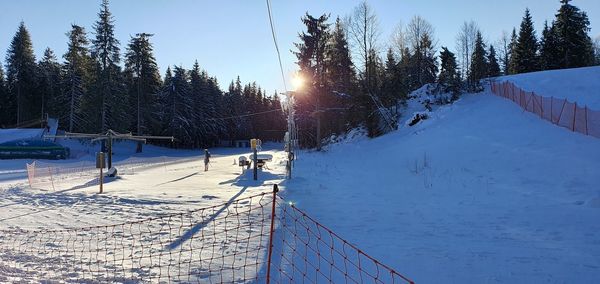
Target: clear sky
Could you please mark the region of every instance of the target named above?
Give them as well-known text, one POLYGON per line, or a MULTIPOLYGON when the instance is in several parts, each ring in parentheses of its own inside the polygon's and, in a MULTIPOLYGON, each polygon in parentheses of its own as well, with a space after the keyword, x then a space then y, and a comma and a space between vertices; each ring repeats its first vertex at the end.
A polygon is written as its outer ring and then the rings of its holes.
MULTIPOLYGON (((265 0, 224 0, 220 1, 176 0, 111 0, 110 7, 115 19, 117 37, 121 42, 122 53, 131 36, 141 32, 156 34, 152 39, 158 63, 163 74, 168 65, 180 65, 189 69, 195 60, 211 75, 217 77, 223 90, 238 74, 243 82, 255 81, 272 95, 273 90, 283 91, 283 85, 271 36, 265 0)), ((435 27, 439 45, 455 50, 455 38, 461 24, 466 20, 473 20, 477 22, 489 42, 495 42, 503 30, 509 31, 514 27, 518 27, 526 7, 531 10, 538 36, 545 20, 551 20, 559 7, 559 0, 506 0, 502 1, 480 0, 369 0, 379 18, 381 30, 381 44, 386 47, 394 27, 400 22, 407 23, 413 15, 421 15, 435 27)), ((67 33, 72 23, 85 26, 91 38, 92 24, 96 22, 101 0, 21 0, 17 1, 1 0, 0 5, 0 60, 4 64, 6 51, 20 21, 24 21, 31 34, 36 55, 39 60, 46 46, 52 48, 60 58, 67 49, 67 33)), ((332 22, 337 16, 343 17, 351 12, 360 0, 271 0, 275 27, 282 56, 284 71, 288 79, 296 69, 295 58, 291 52, 298 33, 304 29, 300 19, 306 11, 313 14, 331 13, 332 22)), ((600 0, 575 0, 571 3, 587 12, 591 22, 591 37, 600 37, 600 0)))

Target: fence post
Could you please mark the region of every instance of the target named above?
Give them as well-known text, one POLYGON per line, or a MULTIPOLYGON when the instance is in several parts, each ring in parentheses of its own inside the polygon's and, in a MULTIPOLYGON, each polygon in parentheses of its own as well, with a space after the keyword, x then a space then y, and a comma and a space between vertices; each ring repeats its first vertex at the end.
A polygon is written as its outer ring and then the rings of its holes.
POLYGON ((585 132, 586 130, 585 134, 588 135, 589 135, 588 132, 588 125, 587 110, 587 105, 586 105, 584 110, 585 112, 585 132))
POLYGON ((544 115, 543 111, 543 107, 544 99, 542 96, 539 96, 540 100, 540 106, 541 114, 541 118, 543 118, 543 113, 544 115))
POLYGON ((572 129, 573 133, 575 131, 575 127, 576 115, 577 106, 577 102, 575 102, 574 107, 574 112, 573 116, 572 129))
POLYGON ((273 196, 271 216, 270 233, 269 240, 268 253, 267 268, 266 283, 269 284, 270 282, 271 262, 272 258, 273 242, 274 227, 275 217, 276 199, 276 195, 279 190, 277 184, 274 184, 273 189, 273 196))
POLYGON ((553 96, 549 97, 551 98, 551 103, 550 116, 550 120, 553 124, 554 123, 553 116, 553 96))
POLYGON ((563 104, 563 105, 559 114, 558 120, 557 121, 557 125, 561 125, 559 124, 562 116, 562 114, 564 110, 565 104, 566 106, 566 101, 567 101, 565 97, 563 104))

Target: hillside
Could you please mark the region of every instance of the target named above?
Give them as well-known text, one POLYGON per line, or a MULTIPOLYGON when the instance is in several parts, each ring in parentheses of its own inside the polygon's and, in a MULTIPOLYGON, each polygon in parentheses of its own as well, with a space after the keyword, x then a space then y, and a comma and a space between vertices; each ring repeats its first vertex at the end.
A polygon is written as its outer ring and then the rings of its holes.
POLYGON ((546 71, 521 74, 500 77, 499 81, 509 80, 526 91, 532 91, 539 95, 546 97, 567 98, 569 101, 576 102, 580 105, 586 105, 590 108, 596 110, 600 110, 600 66, 546 71))
MULTIPOLYGON (((487 90, 480 94, 467 94, 453 105, 441 107, 430 114, 431 118, 411 127, 403 125, 398 131, 375 139, 351 139, 329 147, 326 152, 303 152, 296 164, 295 178, 286 185, 286 197, 342 235, 419 283, 559 283, 568 282, 591 283, 600 278, 600 194, 600 177, 597 173, 600 163, 600 139, 577 134, 549 123, 532 114, 525 112, 512 102, 492 95, 487 90)), ((527 89, 556 96, 570 84, 579 92, 569 99, 585 101, 592 107, 598 82, 577 74, 583 70, 590 76, 599 69, 585 69, 580 70, 552 71, 505 77, 527 89), (549 82, 554 88, 541 86, 549 82)))

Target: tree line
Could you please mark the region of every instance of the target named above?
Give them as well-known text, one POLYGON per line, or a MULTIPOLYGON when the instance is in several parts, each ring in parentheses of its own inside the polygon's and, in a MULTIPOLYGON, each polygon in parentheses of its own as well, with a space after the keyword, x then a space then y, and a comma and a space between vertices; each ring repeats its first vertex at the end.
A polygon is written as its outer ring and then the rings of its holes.
POLYGON ((31 37, 25 23, 21 22, 6 54, 6 75, 0 65, 0 127, 39 126, 39 122, 47 113, 50 117, 59 118, 61 128, 71 132, 99 133, 111 129, 121 132, 132 132, 139 135, 173 135, 177 140, 173 145, 180 147, 205 147, 215 145, 221 140, 247 139, 257 137, 266 140, 282 140, 286 125, 277 94, 269 95, 255 83, 242 84, 239 78, 231 83, 227 91, 222 91, 217 80, 195 63, 190 71, 178 66, 169 67, 163 77, 159 74, 159 68, 153 55, 152 34, 139 33, 131 37, 122 54, 120 42, 114 35, 115 27, 108 0, 103 0, 97 19, 93 26, 93 36, 89 38, 85 27, 74 24, 66 34, 68 47, 61 64, 51 48, 46 49, 42 58, 36 62, 31 37))
POLYGON ((297 110, 301 142, 304 146, 320 148, 321 138, 339 134, 358 126, 364 126, 371 138, 396 128, 399 106, 405 103, 410 93, 426 84, 432 84, 435 93, 440 94, 438 103, 448 103, 459 98, 462 92, 477 92, 482 90, 481 79, 503 75, 545 70, 590 66, 600 64, 600 45, 597 39, 595 44, 589 36, 590 24, 586 13, 570 4, 571 0, 560 0, 560 6, 551 24, 546 23, 539 39, 536 34, 530 12, 527 8, 518 30, 514 28, 511 35, 504 33, 496 43, 486 43, 482 32, 474 21, 466 22, 460 27, 456 40, 456 52, 444 46, 439 49, 434 27, 422 17, 416 15, 405 25, 398 25, 389 42, 383 43, 376 13, 366 1, 359 4, 350 15, 332 21, 330 13, 317 16, 307 14, 301 19, 306 28, 299 33, 294 52, 301 75, 308 84, 296 92, 297 110))

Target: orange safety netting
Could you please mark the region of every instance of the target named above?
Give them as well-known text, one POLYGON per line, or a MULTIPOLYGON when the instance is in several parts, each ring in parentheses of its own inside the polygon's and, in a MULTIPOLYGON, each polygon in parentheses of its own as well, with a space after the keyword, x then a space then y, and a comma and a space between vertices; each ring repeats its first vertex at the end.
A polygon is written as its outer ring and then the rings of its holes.
POLYGON ((105 282, 136 283, 140 282, 223 283, 245 282, 262 283, 410 283, 413 282, 354 246, 306 214, 277 196, 275 187, 273 193, 263 193, 218 205, 191 211, 113 225, 105 225, 81 228, 52 230, 24 230, 18 229, 0 230, 0 265, 2 282, 105 282))
POLYGON ((531 92, 524 91, 510 82, 492 82, 491 89, 493 94, 513 101, 526 111, 539 115, 543 119, 547 120, 555 124, 569 129, 576 132, 600 138, 600 111, 591 110, 586 106, 581 106, 574 102, 570 102, 566 99, 559 99, 552 97, 544 97, 531 92))

